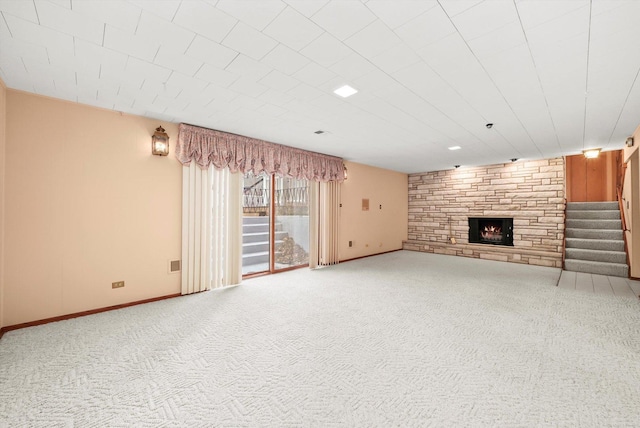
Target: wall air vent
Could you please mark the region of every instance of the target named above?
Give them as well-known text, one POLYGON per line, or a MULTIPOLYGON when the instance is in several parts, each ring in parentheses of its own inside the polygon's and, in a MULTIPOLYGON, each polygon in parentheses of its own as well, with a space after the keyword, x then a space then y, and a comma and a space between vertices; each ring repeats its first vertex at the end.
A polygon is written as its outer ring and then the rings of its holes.
POLYGON ((180 272, 181 270, 181 261, 179 260, 173 260, 169 261, 169 273, 173 273, 180 272))

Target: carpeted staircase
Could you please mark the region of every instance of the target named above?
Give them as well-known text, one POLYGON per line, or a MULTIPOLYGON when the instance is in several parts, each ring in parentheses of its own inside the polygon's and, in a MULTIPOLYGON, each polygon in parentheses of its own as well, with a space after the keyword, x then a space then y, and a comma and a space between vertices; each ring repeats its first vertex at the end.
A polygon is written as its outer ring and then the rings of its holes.
POLYGON ((628 277, 628 268, 624 246, 623 235, 618 202, 571 202, 567 204, 566 219, 565 270, 611 276, 628 277))

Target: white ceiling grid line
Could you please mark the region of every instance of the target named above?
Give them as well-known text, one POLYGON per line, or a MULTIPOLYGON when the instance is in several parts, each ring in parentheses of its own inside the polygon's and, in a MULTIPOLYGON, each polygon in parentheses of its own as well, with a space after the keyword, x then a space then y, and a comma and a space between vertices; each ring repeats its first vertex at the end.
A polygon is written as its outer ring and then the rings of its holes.
POLYGON ((514 157, 531 159, 579 153, 586 145, 617 150, 640 122, 640 41, 635 34, 635 24, 640 21, 640 3, 636 0, 419 0, 84 0, 26 1, 0 0, 0 76, 10 88, 168 121, 184 122, 345 157, 349 160, 409 172, 505 162, 514 157), (332 91, 347 83, 359 91, 347 99, 337 97, 332 91), (447 147, 456 145, 463 148, 452 153, 447 147), (495 124, 491 130, 484 128, 487 121, 495 124))

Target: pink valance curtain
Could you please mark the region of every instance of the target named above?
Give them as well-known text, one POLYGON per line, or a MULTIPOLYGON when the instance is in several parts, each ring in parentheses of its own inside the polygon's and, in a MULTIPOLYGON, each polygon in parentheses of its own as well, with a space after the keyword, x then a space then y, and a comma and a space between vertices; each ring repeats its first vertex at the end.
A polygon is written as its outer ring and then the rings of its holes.
POLYGON ((229 168, 231 172, 252 172, 256 174, 263 172, 283 176, 324 182, 335 181, 340 182, 344 181, 344 171, 343 162, 341 158, 321 154, 252 138, 180 123, 176 152, 176 156, 183 165, 188 165, 192 160, 203 169, 208 169, 211 164, 218 169, 229 168))

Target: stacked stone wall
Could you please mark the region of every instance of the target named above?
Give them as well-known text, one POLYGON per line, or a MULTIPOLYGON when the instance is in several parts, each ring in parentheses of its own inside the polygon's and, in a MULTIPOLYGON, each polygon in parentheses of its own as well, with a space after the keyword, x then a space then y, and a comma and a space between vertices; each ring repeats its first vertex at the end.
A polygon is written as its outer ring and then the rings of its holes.
POLYGON ((562 267, 562 259, 564 232, 565 189, 564 182, 564 158, 555 158, 544 160, 516 162, 497 165, 413 174, 409 175, 408 239, 404 244, 404 249, 410 250, 556 267, 562 267), (468 217, 514 217, 513 239, 514 247, 468 243, 468 217), (451 242, 451 237, 455 239, 456 244, 451 242))

